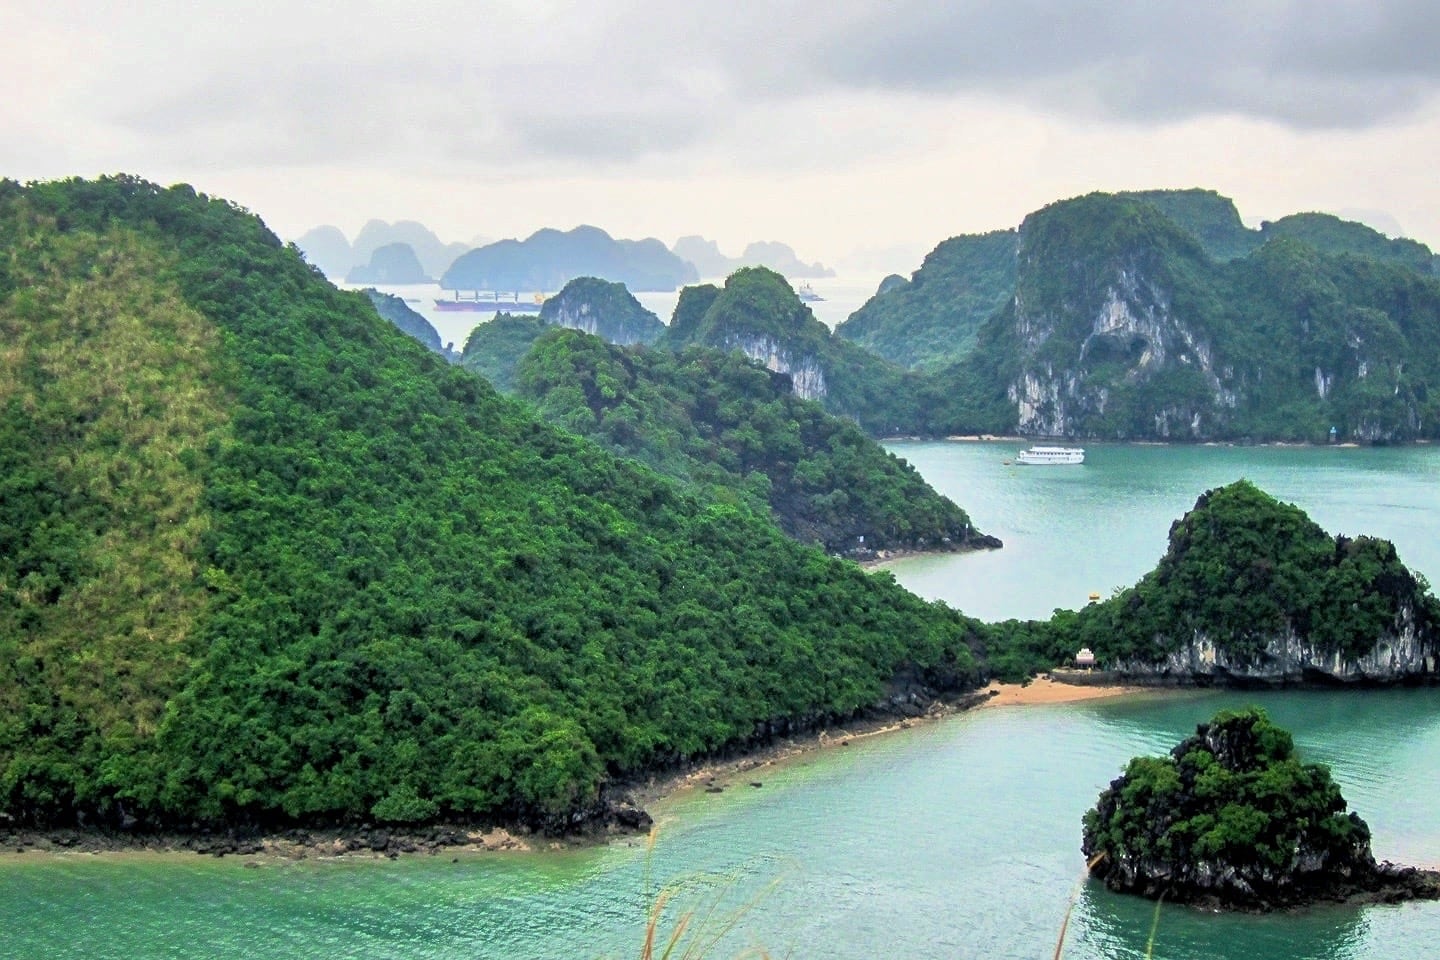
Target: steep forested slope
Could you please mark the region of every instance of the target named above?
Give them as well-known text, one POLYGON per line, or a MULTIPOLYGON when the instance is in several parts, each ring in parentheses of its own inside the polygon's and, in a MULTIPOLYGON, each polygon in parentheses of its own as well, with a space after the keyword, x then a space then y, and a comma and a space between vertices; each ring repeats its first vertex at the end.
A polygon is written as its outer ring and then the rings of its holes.
POLYGON ((897 672, 953 687, 975 682, 974 625, 855 567, 794 543, 751 512, 696 500, 653 472, 540 422, 466 371, 449 366, 380 319, 361 294, 338 292, 245 211, 190 191, 121 178, 0 188, 0 364, 0 483, 0 811, 20 822, 134 826, 509 817, 560 825, 593 808, 604 780, 823 717, 846 715, 880 699, 897 672))
POLYGON ((935 377, 938 404, 930 409, 934 429, 1012 431, 1035 435, 1132 439, 1211 439, 1246 438, 1324 441, 1333 425, 1336 439, 1385 442, 1440 436, 1440 280, 1401 262, 1348 252, 1327 253, 1281 230, 1248 255, 1222 264, 1211 258, 1198 240, 1149 202, 1132 196, 1096 194, 1052 205, 1028 217, 1020 230, 1020 261, 1014 300, 983 325, 974 354, 935 377))
POLYGON ((983 432, 1107 439, 1238 439, 1388 442, 1440 437, 1440 283, 1430 249, 1412 240, 1387 238, 1368 227, 1325 214, 1296 214, 1252 230, 1245 228, 1232 201, 1210 190, 1165 190, 1090 195, 1052 204, 1026 217, 1018 232, 952 238, 936 248, 910 282, 890 283, 836 332, 926 374, 903 385, 913 420, 885 419, 891 430, 933 434, 983 432))
POLYGON ((740 352, 771 370, 789 375, 796 396, 819 401, 831 413, 853 419, 874 436, 913 432, 921 416, 918 404, 919 379, 901 367, 834 334, 800 300, 783 277, 763 267, 749 267, 734 272, 721 289, 708 284, 684 289, 666 333, 657 343, 674 351, 693 344, 740 352))
POLYGON ((1424 580, 1406 569, 1390 542, 1362 536, 1329 535, 1294 505, 1280 503, 1248 482, 1240 481, 1203 493, 1192 510, 1172 525, 1166 555, 1137 584, 1078 612, 1060 611, 1049 622, 999 624, 992 649, 1002 653, 997 667, 1022 674, 1069 661, 1081 647, 1090 647, 1102 666, 1139 677, 1161 676, 1183 681, 1256 683, 1433 681, 1440 677, 1440 605, 1424 580))
POLYGON ((1014 229, 980 235, 955 237, 943 242, 930 253, 911 279, 888 283, 835 330, 836 334, 862 346, 904 367, 927 368, 954 363, 972 351, 979 326, 1014 296, 1017 240, 1014 229))
POLYGON ((783 530, 801 542, 814 543, 830 551, 867 555, 882 549, 957 549, 968 546, 999 546, 976 531, 963 510, 939 495, 910 467, 882 449, 850 421, 827 414, 819 404, 793 396, 787 376, 765 370, 737 354, 690 346, 677 355, 664 350, 619 348, 575 331, 556 332, 542 338, 519 365, 519 394, 548 419, 700 487, 712 499, 732 500, 773 515, 783 530))

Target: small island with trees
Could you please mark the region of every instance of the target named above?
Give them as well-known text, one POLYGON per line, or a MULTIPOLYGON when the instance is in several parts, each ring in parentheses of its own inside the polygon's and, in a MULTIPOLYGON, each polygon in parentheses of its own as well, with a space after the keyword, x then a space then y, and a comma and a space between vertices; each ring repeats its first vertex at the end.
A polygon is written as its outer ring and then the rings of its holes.
POLYGON ((1084 816, 1082 848, 1092 873, 1113 890, 1216 909, 1259 911, 1293 908, 1324 902, 1369 903, 1440 899, 1440 872, 1375 862, 1368 825, 1347 804, 1326 766, 1299 761, 1291 735, 1271 721, 1262 709, 1223 711, 1172 750, 1169 757, 1135 757, 1084 816))

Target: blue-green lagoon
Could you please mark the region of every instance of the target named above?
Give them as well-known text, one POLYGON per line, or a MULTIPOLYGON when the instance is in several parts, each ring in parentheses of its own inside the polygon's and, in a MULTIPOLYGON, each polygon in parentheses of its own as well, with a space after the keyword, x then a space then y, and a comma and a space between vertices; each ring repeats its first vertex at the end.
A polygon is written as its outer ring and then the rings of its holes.
MULTIPOLYGON (((705 956, 729 958, 760 946, 774 957, 1051 957, 1067 906, 1075 899, 1065 958, 1143 958, 1155 907, 1082 880, 1079 816, 1131 755, 1166 750, 1221 706, 1258 701, 1294 733, 1304 758, 1329 763, 1353 807, 1372 824, 1377 857, 1440 867, 1440 689, 1314 693, 1163 692, 1085 704, 983 709, 734 776, 725 792, 678 794, 654 808, 660 827, 652 850, 641 837, 585 850, 361 860, 246 863, 247 858, 22 854, 0 858, 0 956, 22 958, 578 958, 639 956, 648 910, 662 888, 671 889, 661 933, 688 909, 693 929, 720 937, 705 956)), ((998 553, 905 559, 890 568, 900 582, 986 618, 1039 615, 1135 579, 1159 558, 1169 524, 1206 488, 1245 476, 1280 498, 1298 503, 1328 530, 1389 536, 1409 564, 1434 578, 1440 573, 1440 451, 1098 446, 1080 468, 1007 467, 1019 444, 898 443, 891 446, 1007 543, 998 553)), ((1403 958, 1427 957, 1440 941, 1440 903, 1394 907, 1324 908, 1297 915, 1228 916, 1163 905, 1156 930, 1154 957, 1403 958)))

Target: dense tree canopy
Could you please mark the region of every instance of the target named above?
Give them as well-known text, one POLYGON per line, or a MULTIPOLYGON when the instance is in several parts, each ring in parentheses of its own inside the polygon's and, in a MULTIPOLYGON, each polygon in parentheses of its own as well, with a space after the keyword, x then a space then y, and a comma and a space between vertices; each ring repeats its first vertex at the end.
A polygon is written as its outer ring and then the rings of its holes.
POLYGON ((1192 510, 1172 525, 1167 551, 1155 568, 1134 585, 1077 612, 1058 611, 1049 622, 996 624, 991 668, 1016 677, 1068 662, 1079 648, 1089 647, 1104 667, 1142 671, 1200 642, 1210 643, 1230 661, 1253 666, 1265 665, 1268 645, 1283 641, 1335 656, 1339 663, 1352 663, 1372 653, 1377 645, 1411 632, 1426 649, 1440 648, 1440 604, 1423 578, 1407 570, 1390 542, 1369 537, 1330 536, 1294 505, 1281 503, 1244 480, 1203 493, 1192 510))
POLYGON ((851 714, 876 702, 899 671, 955 688, 978 683, 977 626, 856 567, 795 543, 754 512, 701 500, 650 470, 542 423, 469 372, 448 365, 379 318, 364 295, 337 291, 242 209, 194 193, 125 177, 22 186, 0 182, 0 317, 7 345, 0 391, 4 496, 0 501, 0 811, 22 822, 179 824, 514 818, 558 824, 590 808, 606 779, 748 741, 759 732, 851 714))
POLYGON ((1323 442, 1335 426, 1337 439, 1380 443, 1440 437, 1440 284, 1431 251, 1415 241, 1389 239, 1367 227, 1322 214, 1300 214, 1248 231, 1229 200, 1204 190, 1089 195, 1056 203, 1028 216, 1017 233, 953 238, 935 249, 912 281, 875 296, 839 330, 893 359, 931 371, 917 387, 922 400, 906 431, 920 433, 1022 433, 1118 439, 1257 439, 1323 442), (993 306, 981 319, 976 312, 987 297, 993 306))
POLYGON ((1017 238, 1014 229, 952 238, 935 247, 909 281, 897 277, 884 283, 876 295, 836 328, 836 334, 855 342, 890 361, 906 367, 934 368, 956 363, 974 349, 978 327, 1014 296, 1017 238))
POLYGON ((1099 857, 1093 870, 1115 889, 1179 901, 1202 899, 1239 907, 1299 901, 1359 873, 1374 871, 1369 828, 1355 813, 1346 813, 1346 802, 1326 767, 1299 761, 1290 734, 1272 723, 1262 709, 1220 712, 1165 757, 1136 757, 1084 816, 1082 849, 1087 857, 1099 857))
POLYGON ((867 437, 853 422, 827 414, 819 404, 794 397, 787 376, 772 373, 736 353, 691 346, 677 355, 664 350, 623 349, 571 330, 543 336, 519 366, 519 391, 545 418, 700 487, 708 498, 736 502, 773 515, 783 530, 802 542, 815 543, 834 553, 899 548, 957 549, 981 540, 963 510, 934 492, 915 471, 867 437))

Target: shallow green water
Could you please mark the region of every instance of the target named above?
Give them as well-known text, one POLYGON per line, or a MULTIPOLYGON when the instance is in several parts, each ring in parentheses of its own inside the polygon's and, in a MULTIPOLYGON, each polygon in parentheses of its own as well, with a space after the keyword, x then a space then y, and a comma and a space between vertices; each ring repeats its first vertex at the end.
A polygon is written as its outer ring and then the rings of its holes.
POLYGON ((1389 448, 1141 446, 1106 444, 1088 446, 1085 464, 1065 467, 1028 467, 1004 463, 1025 447, 1023 443, 893 442, 886 447, 914 465, 935 488, 966 508, 979 528, 1004 540, 1003 550, 962 555, 907 558, 890 567, 899 580, 919 594, 944 600, 981 619, 1047 617, 1055 607, 1080 607, 1092 590, 1107 596, 1116 588, 1132 584, 1163 555, 1170 524, 1190 509, 1204 490, 1246 478, 1282 501, 1296 503, 1330 533, 1367 534, 1393 540, 1404 562, 1440 583, 1440 449, 1429 447, 1389 448))
MULTIPOLYGON (((1132 754, 1163 751, 1221 706, 1252 702, 1257 695, 1189 692, 1096 704, 983 711, 822 752, 796 764, 746 775, 723 793, 682 796, 658 809, 662 831, 652 852, 641 842, 567 853, 262 865, 185 856, 150 860, 25 855, 0 859, 0 958, 578 958, 638 956, 647 909, 661 886, 673 887, 675 909, 696 911, 694 926, 720 935, 725 917, 738 922, 707 955, 729 958, 758 943, 774 957, 1051 957, 1070 896, 1078 896, 1064 955, 1070 958, 1143 958, 1154 908, 1080 881, 1079 816, 1132 754)), ((1440 457, 1430 451, 1232 450, 1100 447, 1079 470, 1016 475, 999 462, 1013 447, 918 444, 895 447, 1008 543, 999 553, 899 564, 897 578, 970 609, 973 596, 1007 616, 1135 579, 1162 551, 1166 526, 1206 487, 1244 473, 1283 499, 1299 502, 1328 528, 1389 535, 1418 568, 1438 575, 1434 488, 1440 457)), ((1330 763, 1351 804, 1372 824, 1377 856, 1440 866, 1440 689, 1269 695, 1258 700, 1293 732, 1305 757, 1330 763)), ((1434 955, 1440 942, 1440 904, 1359 909, 1333 908, 1296 916, 1230 918, 1167 906, 1160 911, 1155 957, 1371 958, 1397 960, 1434 955)))

